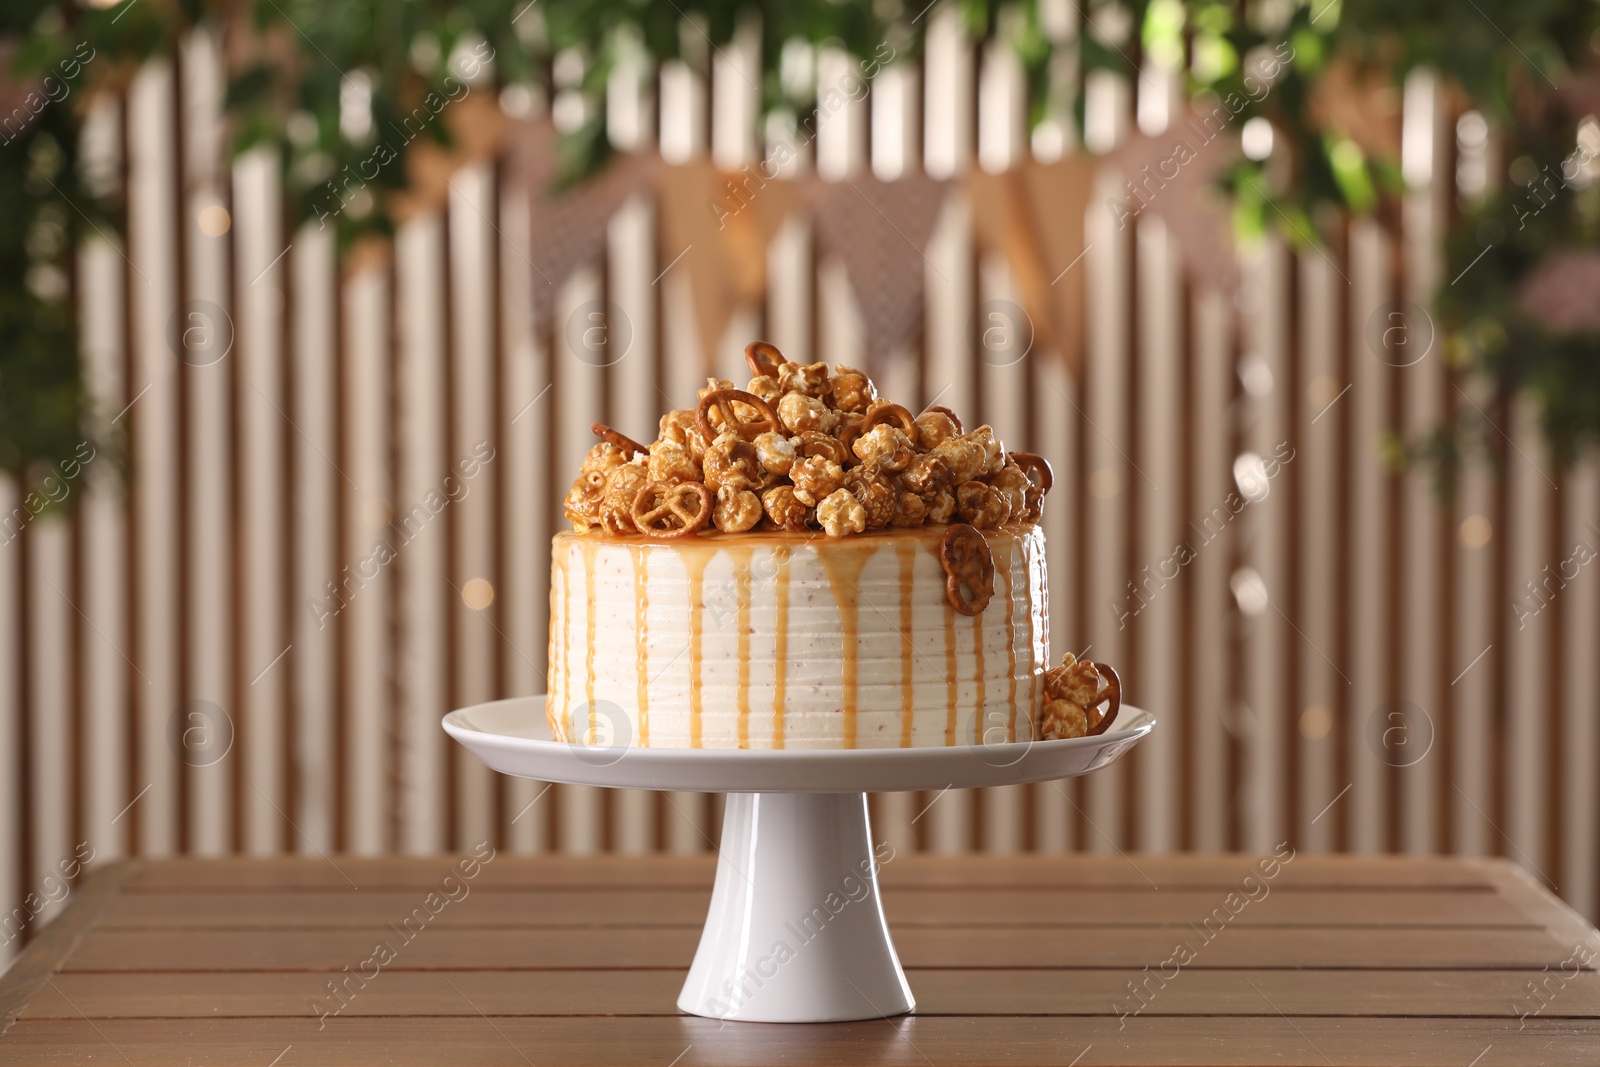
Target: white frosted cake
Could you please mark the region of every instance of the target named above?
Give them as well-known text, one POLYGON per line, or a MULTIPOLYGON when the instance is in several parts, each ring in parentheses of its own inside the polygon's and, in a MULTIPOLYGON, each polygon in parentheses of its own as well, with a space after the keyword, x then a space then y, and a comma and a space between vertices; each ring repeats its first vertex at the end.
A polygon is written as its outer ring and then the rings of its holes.
POLYGON ((1048 464, 1030 453, 1007 453, 987 425, 967 433, 947 408, 912 414, 877 397, 869 379, 853 369, 791 363, 759 341, 746 350, 755 377, 746 391, 712 380, 696 409, 667 413, 655 443, 643 446, 603 426, 565 505, 575 529, 553 538, 547 718, 554 737, 576 743, 665 747, 834 749, 961 745, 1078 736, 1108 727, 1120 701, 1120 684, 1109 668, 1070 657, 1050 668, 1044 536, 1036 522, 1050 481, 1048 464))

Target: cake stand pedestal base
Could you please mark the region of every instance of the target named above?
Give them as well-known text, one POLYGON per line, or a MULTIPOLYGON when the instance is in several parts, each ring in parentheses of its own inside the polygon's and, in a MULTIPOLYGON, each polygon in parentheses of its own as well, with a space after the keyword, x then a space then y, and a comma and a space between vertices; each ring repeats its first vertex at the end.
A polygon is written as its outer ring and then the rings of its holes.
POLYGON ((881 905, 865 793, 729 793, 727 797, 714 889, 699 947, 677 1003, 686 1013, 730 1020, 764 1022, 821 1022, 879 1018, 911 1012, 915 1003, 893 947, 881 905))

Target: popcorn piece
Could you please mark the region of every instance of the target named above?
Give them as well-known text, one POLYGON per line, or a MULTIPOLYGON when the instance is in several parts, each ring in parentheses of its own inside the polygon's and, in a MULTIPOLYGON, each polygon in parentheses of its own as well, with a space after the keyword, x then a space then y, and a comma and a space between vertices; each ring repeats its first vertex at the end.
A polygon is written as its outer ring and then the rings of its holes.
POLYGON ((998 490, 980 481, 973 480, 962 484, 956 492, 958 510, 964 521, 979 529, 992 529, 1004 525, 1009 518, 1010 510, 1006 497, 998 490))
POLYGON ((712 520, 718 530, 731 533, 743 532, 752 529, 763 517, 763 505, 756 493, 747 489, 734 489, 725 485, 717 491, 712 520))
POLYGON ((697 401, 702 400, 713 392, 736 389, 736 387, 732 381, 713 378, 708 378, 706 386, 697 391, 697 401))
POLYGON ((864 532, 867 527, 865 508, 849 490, 841 488, 824 498, 817 508, 817 517, 827 535, 831 537, 837 537, 864 532))
POLYGON ((901 476, 902 484, 908 489, 920 494, 926 494, 949 485, 952 475, 950 468, 943 458, 935 453, 927 453, 916 456, 906 467, 901 476))
POLYGON ((915 421, 921 446, 926 449, 932 449, 945 441, 958 436, 960 432, 955 422, 943 412, 931 410, 917 416, 915 421))
POLYGON ((793 441, 776 432, 767 432, 757 436, 752 443, 756 450, 760 464, 768 474, 787 477, 798 455, 797 448, 793 441))
POLYGON ((586 455, 579 469, 583 472, 597 472, 605 476, 628 461, 629 457, 617 446, 608 442, 602 441, 593 446, 586 455))
POLYGON ((892 519, 892 525, 899 527, 913 527, 922 525, 928 517, 928 506, 920 496, 913 492, 907 491, 899 493, 896 503, 895 512, 892 519))
POLYGON ((888 526, 894 518, 897 508, 897 495, 891 480, 874 467, 868 463, 845 472, 843 485, 863 506, 867 529, 877 529, 888 526))
POLYGON ((1044 677, 1045 695, 1051 699, 1067 700, 1086 707, 1096 698, 1102 688, 1103 679, 1092 661, 1078 661, 1070 651, 1063 655, 1061 666, 1047 670, 1044 677))
POLYGON ((831 388, 834 407, 841 411, 860 414, 865 412, 868 406, 877 396, 875 385, 863 372, 841 365, 832 379, 831 388))
POLYGON ((765 473, 755 445, 729 433, 723 433, 707 448, 702 463, 706 485, 714 491, 727 487, 734 490, 748 490, 760 488, 765 480, 765 473))
POLYGON ((982 446, 964 435, 945 440, 932 449, 932 454, 939 456, 949 469, 954 483, 959 485, 977 477, 982 473, 986 460, 982 446))
POLYGON ((701 467, 683 447, 662 443, 652 448, 647 464, 648 481, 668 484, 696 481, 701 481, 701 467))
POLYGON ((778 379, 781 387, 785 393, 798 394, 820 399, 828 395, 832 386, 827 365, 821 362, 802 364, 794 362, 786 362, 778 366, 778 379))
POLYGON ((992 428, 986 424, 962 436, 979 448, 982 454, 982 465, 979 474, 990 475, 997 473, 1003 465, 1006 457, 1004 449, 996 437, 992 428))
POLYGON ((598 524, 601 518, 600 507, 606 485, 606 475, 596 468, 581 471, 572 485, 564 501, 564 515, 574 523, 575 528, 581 531, 598 524))
POLYGON ((1049 700, 1044 703, 1040 710, 1035 737, 1040 740, 1053 740, 1086 736, 1090 728, 1087 714, 1084 708, 1065 700, 1049 700))
MULTIPOLYGON (((671 444, 679 446, 697 461, 703 453, 706 442, 697 429, 696 414, 694 410, 673 410, 663 415, 659 424, 657 444, 671 444)), ((655 450, 654 444, 651 449, 652 454, 655 450)))
POLYGON ((631 514, 633 502, 639 491, 648 481, 646 466, 641 463, 629 463, 613 471, 607 479, 605 491, 600 507, 600 524, 608 533, 627 534, 637 532, 631 514))
POLYGON ((843 486, 844 472, 840 465, 818 455, 797 461, 791 469, 790 475, 795 496, 803 505, 816 506, 826 497, 843 486))
POLYGON ((768 519, 779 528, 787 530, 800 531, 807 529, 811 518, 811 508, 798 500, 795 490, 790 486, 778 486, 765 492, 761 498, 764 510, 768 519))
POLYGON ((838 426, 840 417, 838 413, 828 408, 823 400, 798 392, 790 392, 781 397, 776 410, 780 419, 791 432, 798 433, 810 431, 830 433, 838 426))
POLYGON ((927 521, 936 524, 948 524, 958 508, 955 492, 948 488, 941 488, 924 496, 927 506, 927 521))
POLYGON ((864 462, 873 463, 885 470, 893 472, 904 470, 912 461, 916 454, 910 439, 901 429, 887 425, 878 425, 856 438, 852 446, 853 453, 864 462))
POLYGON ((783 390, 777 378, 767 375, 759 375, 751 379, 747 391, 775 406, 783 394, 783 390))
POLYGON ((1014 463, 1008 462, 997 473, 987 480, 990 485, 1005 496, 1010 509, 1010 521, 1035 521, 1027 518, 1029 489, 1037 489, 1025 472, 1014 463))

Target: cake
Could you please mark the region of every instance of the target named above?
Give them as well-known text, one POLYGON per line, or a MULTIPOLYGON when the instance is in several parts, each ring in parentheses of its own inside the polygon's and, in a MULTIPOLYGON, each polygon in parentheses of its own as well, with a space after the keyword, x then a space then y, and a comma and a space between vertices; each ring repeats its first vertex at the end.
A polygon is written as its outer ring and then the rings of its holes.
POLYGON ((747 389, 711 379, 694 409, 668 412, 648 446, 603 425, 563 506, 574 527, 553 537, 547 718, 554 738, 575 743, 659 747, 832 749, 964 745, 1081 736, 1108 728, 1120 703, 1120 682, 1111 668, 1067 656, 1051 667, 1044 534, 1037 522, 1053 477, 1042 456, 1006 450, 988 425, 967 431, 952 410, 933 406, 916 415, 882 397, 858 369, 789 362, 770 344, 755 341, 745 352, 753 377, 747 389))

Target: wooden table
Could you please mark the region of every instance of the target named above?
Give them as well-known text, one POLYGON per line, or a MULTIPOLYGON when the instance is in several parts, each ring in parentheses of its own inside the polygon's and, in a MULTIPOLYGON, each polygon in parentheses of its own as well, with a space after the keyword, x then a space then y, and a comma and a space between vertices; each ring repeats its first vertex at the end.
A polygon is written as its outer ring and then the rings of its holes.
POLYGON ((498 854, 465 877, 449 858, 206 860, 126 863, 88 876, 67 908, 0 982, 0 1062, 250 1065, 441 1064, 908 1064, 1431 1064, 1449 1067, 1600 1063, 1600 973, 1600 935, 1511 866, 1497 861, 1296 856, 1266 875, 1257 856, 892 857, 882 872, 886 907, 919 1007, 914 1017, 816 1026, 729 1024, 677 1014, 673 1002, 696 944, 713 874, 711 857, 516 858, 498 854), (377 943, 388 943, 394 958, 374 963, 377 943), (326 995, 330 980, 345 982, 344 998, 326 995))

